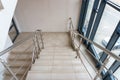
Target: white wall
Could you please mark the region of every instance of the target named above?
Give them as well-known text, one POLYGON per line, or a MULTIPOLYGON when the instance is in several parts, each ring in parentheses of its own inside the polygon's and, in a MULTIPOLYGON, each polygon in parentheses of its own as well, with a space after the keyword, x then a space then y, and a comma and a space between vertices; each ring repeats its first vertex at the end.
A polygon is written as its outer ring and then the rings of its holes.
POLYGON ((67 25, 69 16, 70 17, 72 17, 74 22, 73 22, 75 26, 77 26, 79 15, 81 4, 82 0, 19 0, 18 3, 15 13, 17 20, 19 23, 19 24, 21 31, 25 32, 29 32, 33 31, 37 29, 41 29, 46 32, 66 32, 67 30, 67 25))
POLYGON ((13 45, 13 44, 8 34, 5 44, 4 49, 6 49, 12 45, 13 45))
POLYGON ((8 32, 10 25, 14 12, 17 1, 18 0, 1 0, 1 1, 3 5, 4 9, 0 11, 0 50, 1 52, 4 48, 8 37, 8 32))

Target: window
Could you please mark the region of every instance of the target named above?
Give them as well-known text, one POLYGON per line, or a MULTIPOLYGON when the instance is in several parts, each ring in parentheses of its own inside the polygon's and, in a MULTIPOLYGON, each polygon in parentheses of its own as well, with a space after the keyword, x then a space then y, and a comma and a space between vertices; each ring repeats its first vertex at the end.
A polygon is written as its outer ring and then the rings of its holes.
MULTIPOLYGON (((106 47, 108 42, 109 42, 110 39, 118 23, 120 19, 120 17, 117 16, 120 16, 120 12, 111 7, 112 6, 107 5, 106 6, 103 13, 102 17, 97 30, 93 41, 104 47, 106 47)), ((95 49, 98 55, 101 56, 101 52, 103 52, 101 50, 94 46, 95 49)), ((116 46, 117 48, 118 44, 117 44, 113 47, 114 50, 116 46)))
MULTIPOLYGON (((120 0, 90 0, 88 7, 87 13, 85 14, 87 14, 85 19, 84 26, 82 28, 84 33, 84 37, 85 36, 91 40, 97 43, 103 47, 107 49, 112 51, 115 54, 120 56, 120 0)), ((106 67, 113 72, 116 77, 116 78, 120 79, 119 74, 120 76, 120 62, 116 61, 114 58, 110 57, 101 50, 93 45, 93 44, 88 43, 87 46, 88 48, 94 55, 99 61, 104 62, 108 57, 108 62, 106 63, 106 67)), ((109 79, 110 80, 114 80, 112 79, 114 76, 110 74, 109 75, 107 70, 103 70, 104 73, 103 76, 104 77, 103 80, 109 79), (113 76, 112 78, 109 76, 113 76)), ((97 61, 96 65, 100 64, 97 61)), ((101 67, 100 65, 97 67, 101 67)))
POLYGON ((19 34, 19 32, 16 26, 14 19, 12 19, 11 25, 9 31, 9 35, 12 41, 13 43, 19 34))
POLYGON ((90 18, 92 11, 94 3, 94 0, 90 0, 88 6, 88 8, 85 20, 83 28, 84 35, 86 35, 86 33, 88 26, 90 18))

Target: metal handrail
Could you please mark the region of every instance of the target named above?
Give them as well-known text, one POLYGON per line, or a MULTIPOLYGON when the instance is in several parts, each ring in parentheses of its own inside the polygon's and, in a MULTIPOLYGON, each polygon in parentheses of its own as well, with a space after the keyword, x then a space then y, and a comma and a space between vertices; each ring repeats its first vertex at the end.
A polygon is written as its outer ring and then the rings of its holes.
MULTIPOLYGON (((70 35, 72 39, 72 44, 76 45, 74 42, 74 41, 77 35, 78 37, 79 35, 80 39, 79 47, 77 47, 76 52, 77 50, 77 55, 81 60, 82 61, 81 57, 78 52, 80 51, 78 50, 82 51, 81 50, 80 48, 82 39, 86 40, 88 42, 95 45, 97 47, 102 50, 107 54, 112 57, 116 60, 120 62, 120 57, 114 54, 110 51, 104 48, 98 44, 92 41, 80 34, 76 31, 75 32, 73 25, 72 20, 73 19, 69 18, 70 22, 70 28, 69 26, 70 31, 70 35), (71 24, 72 24, 72 25, 71 26, 71 24)), ((96 80, 98 77, 101 78, 101 73, 104 68, 105 68, 108 72, 113 74, 110 70, 109 72, 109 68, 108 70, 105 65, 106 61, 106 59, 104 63, 101 62, 97 59, 95 57, 88 49, 86 49, 90 54, 91 55, 92 55, 94 59, 98 61, 101 65, 101 68, 97 71, 96 71, 91 63, 87 60, 88 62, 92 67, 95 71, 97 75, 95 76, 94 80, 96 80)), ((86 58, 86 57, 84 54, 83 56, 86 58)), ((85 66, 84 63, 82 64, 85 66)), ((114 75, 113 76, 117 79, 114 75)), ((85 67, 85 68, 86 68, 87 67, 85 67)), ((88 73, 89 73, 89 72, 88 71, 88 73)), ((90 74, 90 76, 91 76, 91 75, 90 74)))
POLYGON ((38 42, 42 44, 42 49, 44 49, 44 44, 43 39, 42 30, 37 30, 38 33, 39 31, 39 35, 38 35, 40 39, 41 42, 38 42))
MULTIPOLYGON (((44 45, 42 37, 42 31, 41 30, 37 30, 33 33, 35 34, 32 34, 24 39, 18 42, 6 49, 1 52, 0 51, 0 56, 1 56, 7 53, 8 52, 9 52, 13 49, 19 46, 31 38, 33 38, 33 46, 34 44, 33 48, 34 46, 31 59, 30 64, 29 64, 27 69, 26 69, 24 74, 23 75, 20 80, 22 80, 25 76, 34 62, 35 62, 36 58, 38 58, 38 56, 42 48, 43 50, 44 46, 44 45)), ((24 64, 19 67, 21 68, 18 68, 17 72, 14 73, 8 65, 10 64, 7 64, 2 58, 0 61, 7 70, 12 76, 12 78, 10 80, 16 79, 14 80, 19 80, 17 77, 18 72, 22 69, 25 64, 24 62, 24 64)), ((29 49, 31 48, 32 44, 28 47, 28 48, 23 51, 25 52, 29 49)), ((15 60, 14 60, 12 61, 17 61, 15 60)), ((27 57, 29 57, 28 55, 27 57)))
POLYGON ((40 36, 40 39, 42 43, 42 48, 44 48, 44 45, 42 37, 42 31, 40 30, 36 30, 34 34, 32 34, 24 39, 16 43, 13 43, 15 44, 11 46, 4 50, 0 52, 0 56, 1 56, 10 51, 21 44, 25 42, 31 38, 36 35, 36 32, 39 32, 40 36))
MULTIPOLYGON (((95 42, 92 41, 82 35, 76 31, 72 30, 72 33, 76 35, 80 36, 80 38, 81 38, 92 44, 102 50, 107 54, 113 57, 115 60, 120 61, 120 57, 116 55, 112 52, 105 48, 101 46, 95 42)), ((71 18, 70 20, 72 21, 71 18)))
POLYGON ((69 30, 74 30, 73 21, 72 23, 72 18, 71 17, 69 18, 70 24, 69 22, 70 25, 69 30))
POLYGON ((38 55, 42 48, 43 50, 44 48, 44 44, 42 36, 42 31, 40 30, 36 30, 34 34, 35 34, 33 38, 34 46, 33 50, 32 63, 34 63, 36 58, 38 58, 38 55), (39 45, 42 44, 42 46, 39 45))
POLYGON ((104 50, 102 51, 111 56, 116 60, 120 62, 120 57, 114 54, 114 53, 103 47, 98 44, 97 43, 90 40, 85 37, 77 32, 75 32, 73 33, 79 36, 90 43, 102 50, 104 50))
POLYGON ((4 50, 0 52, 0 56, 1 56, 5 54, 15 48, 28 40, 33 37, 34 34, 31 35, 22 40, 18 42, 13 44, 13 45, 4 50))

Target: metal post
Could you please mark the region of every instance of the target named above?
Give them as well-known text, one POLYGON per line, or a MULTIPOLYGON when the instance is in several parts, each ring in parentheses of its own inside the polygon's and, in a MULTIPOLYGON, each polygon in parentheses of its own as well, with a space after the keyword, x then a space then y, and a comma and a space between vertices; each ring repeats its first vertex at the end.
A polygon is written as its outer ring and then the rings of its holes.
POLYGON ((42 31, 40 29, 40 36, 42 44, 42 49, 44 49, 44 44, 43 40, 42 31))

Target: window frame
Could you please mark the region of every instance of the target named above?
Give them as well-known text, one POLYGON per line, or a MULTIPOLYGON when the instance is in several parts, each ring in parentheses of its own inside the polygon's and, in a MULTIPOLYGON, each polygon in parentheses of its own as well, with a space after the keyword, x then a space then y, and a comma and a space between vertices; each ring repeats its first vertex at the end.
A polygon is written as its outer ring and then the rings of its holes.
POLYGON ((16 33, 16 34, 14 38, 12 40, 13 44, 14 43, 19 34, 19 31, 15 22, 14 18, 13 17, 11 22, 12 24, 10 27, 9 32, 14 26, 16 33))
MULTIPOLYGON (((106 5, 108 5, 112 7, 116 10, 120 11, 120 6, 119 6, 113 2, 109 0, 101 0, 100 5, 98 9, 99 2, 100 0, 95 0, 92 11, 89 22, 87 30, 85 37, 86 37, 93 41, 94 38, 98 28, 100 22, 104 11, 106 5), (93 24, 93 29, 91 30, 92 26, 93 24), (96 14, 96 19, 95 17, 96 14), (95 18, 95 23, 94 21, 95 18), (90 33, 91 32, 91 35, 90 33)), ((93 45, 89 43, 86 41, 85 40, 85 44, 88 49, 93 53, 96 58, 97 59, 98 59, 102 62, 104 62, 104 61, 107 57, 107 55, 105 53, 101 55, 103 56, 100 57, 100 59, 97 57, 99 57, 97 53, 93 47, 93 45)), ((120 23, 119 21, 119 23, 115 31, 114 31, 112 36, 107 45, 106 49, 111 50, 118 39, 120 35, 115 36, 117 32, 117 29, 120 23)), ((110 71, 111 69, 114 73, 120 66, 120 62, 119 65, 117 61, 115 61, 109 69, 110 71)), ((79 33, 83 34, 82 30, 84 23, 85 20, 80 22, 80 20, 82 20, 81 16, 83 15, 80 15, 79 23, 78 28, 79 33)), ((105 80, 109 78, 109 79, 114 80, 113 76, 111 74, 105 73, 107 74, 103 74, 103 79, 105 80)), ((100 64, 100 62, 99 64, 96 60, 95 63, 96 61, 96 67, 100 68, 101 67, 100 64)), ((84 14, 82 13, 86 14, 84 11, 83 13, 81 9, 81 13, 84 14)))

